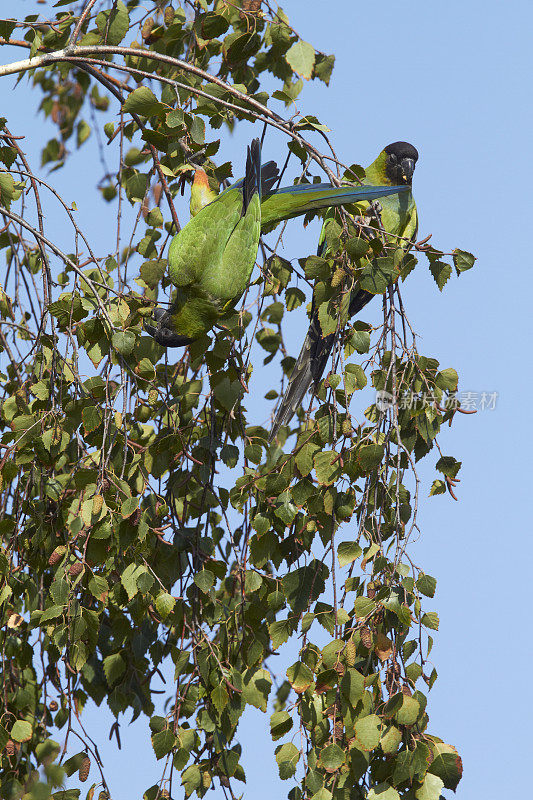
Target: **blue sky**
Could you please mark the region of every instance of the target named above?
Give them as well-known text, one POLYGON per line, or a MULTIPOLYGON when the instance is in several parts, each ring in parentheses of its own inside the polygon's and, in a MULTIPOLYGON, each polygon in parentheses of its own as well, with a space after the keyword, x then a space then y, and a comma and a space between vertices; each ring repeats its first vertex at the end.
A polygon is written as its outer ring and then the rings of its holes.
MULTIPOLYGON (((413 142, 421 153, 414 180, 422 237, 432 233, 435 245, 445 250, 458 246, 477 254, 476 268, 451 281, 441 295, 422 259, 401 290, 409 319, 419 335, 419 350, 458 370, 461 390, 498 392, 497 408, 458 418, 440 437, 443 451, 463 461, 457 503, 448 496, 426 498, 436 457, 431 456, 422 472, 425 487, 420 515, 422 534, 412 548, 419 566, 438 579, 437 594, 429 607, 440 615, 441 627, 435 638, 433 659, 440 676, 429 697, 430 730, 457 747, 464 760, 464 776, 456 795, 466 800, 522 796, 530 752, 525 713, 533 699, 527 669, 531 662, 530 571, 532 552, 527 511, 531 493, 531 298, 525 272, 532 268, 528 242, 531 208, 531 5, 523 0, 506 3, 450 0, 445 4, 412 1, 359 4, 344 0, 326 4, 287 0, 283 6, 296 30, 319 49, 337 54, 331 86, 308 83, 298 104, 303 113, 314 113, 331 128, 337 153, 345 163, 369 163, 386 143, 400 139, 413 142)), ((106 743, 111 718, 101 710, 88 712, 89 732, 99 740, 115 798, 137 797, 160 772, 152 762, 144 721, 122 730, 123 752, 106 743)), ((285 796, 290 786, 278 780, 266 717, 255 711, 245 719, 242 736, 248 777, 246 795, 257 800, 285 796)), ((12 79, 0 81, 0 100, 13 132, 26 135, 25 150, 36 159, 38 141, 32 138, 36 97, 25 84, 11 93, 12 79)), ((69 171, 54 173, 52 179, 70 200, 76 198, 85 232, 105 234, 105 222, 96 216, 97 204, 80 205, 74 179, 76 168, 82 172, 91 159, 77 154, 69 171)), ((286 237, 287 253, 292 258, 314 252, 317 225, 305 229, 297 222, 286 237)), ((226 144, 228 157, 242 164, 241 155, 253 129, 243 124, 226 144)), ((281 138, 267 138, 265 157, 283 160, 281 138)), ((293 315, 295 342, 304 336, 304 316, 293 315)), ((26 13, 47 8, 26 0, 18 0, 26 13)), ((2 47, 2 63, 22 57, 2 47)), ((276 373, 264 370, 262 396, 276 373)), ((50 208, 48 224, 60 226, 61 216, 50 208)), ((378 320, 378 312, 369 312, 364 319, 378 320)), ((208 796, 223 799, 219 788, 208 796)), ((4 14, 16 13, 5 3, 4 14)))

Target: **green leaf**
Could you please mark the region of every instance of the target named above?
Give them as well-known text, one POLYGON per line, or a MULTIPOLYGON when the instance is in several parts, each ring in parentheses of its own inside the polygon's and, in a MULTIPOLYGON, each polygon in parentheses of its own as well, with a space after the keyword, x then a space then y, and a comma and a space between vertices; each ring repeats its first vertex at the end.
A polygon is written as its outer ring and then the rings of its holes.
POLYGON ((113 332, 112 341, 113 346, 121 355, 126 356, 130 355, 134 347, 136 338, 134 333, 130 331, 118 331, 114 333, 113 332))
POLYGON ((434 630, 438 630, 439 626, 439 618, 437 612, 428 612, 423 615, 421 620, 422 624, 426 627, 434 630))
MULTIPOLYGON (((37 759, 40 764, 48 764, 54 761, 61 751, 61 746, 53 740, 49 738, 36 745, 35 752, 37 759)), ((3 735, 0 739, 0 749, 4 749, 6 743, 9 738, 9 736, 6 731, 6 739, 4 742, 3 735)), ((2 728, 3 731, 6 730, 2 728)))
POLYGON ((380 744, 384 754, 391 755, 397 752, 402 740, 402 734, 400 730, 394 726, 390 726, 381 737, 380 744))
POLYGON ((63 616, 66 610, 63 605, 54 605, 47 608, 43 613, 40 618, 40 624, 43 625, 53 619, 63 616))
POLYGON ((458 375, 455 369, 451 368, 447 368, 437 373, 435 381, 438 387, 444 390, 452 392, 456 391, 458 383, 458 375))
POLYGON ((143 201, 148 189, 148 175, 141 173, 137 173, 128 178, 125 186, 127 197, 131 203, 143 201))
POLYGON ((279 497, 274 510, 275 515, 287 526, 291 524, 297 513, 297 508, 291 501, 289 492, 283 492, 279 497))
POLYGON ((172 750, 176 742, 176 738, 172 731, 168 729, 166 729, 156 733, 154 733, 151 738, 153 748, 155 755, 158 760, 162 758, 172 750))
POLYGON ((263 515, 258 513, 253 518, 252 523, 252 527, 259 535, 263 535, 269 531, 271 527, 271 522, 269 518, 263 515))
POLYGON ((45 381, 39 381, 31 386, 31 391, 34 396, 41 400, 46 400, 50 395, 50 389, 48 385, 45 381))
POLYGON ((95 598, 102 600, 103 596, 109 591, 109 586, 107 580, 102 576, 98 575, 94 575, 89 581, 88 588, 95 598))
POLYGON ((430 261, 429 266, 430 271, 439 289, 442 290, 450 277, 452 272, 451 266, 442 261, 430 261))
POLYGON ((222 15, 211 12, 200 16, 195 24, 201 31, 202 38, 207 39, 214 39, 225 33, 228 30, 229 24, 228 20, 222 15))
POLYGON ((215 576, 209 569, 205 569, 200 572, 195 574, 193 579, 195 583, 202 592, 208 594, 214 585, 215 581, 215 576))
POLYGON ((172 612, 175 606, 176 602, 175 598, 171 595, 165 592, 158 593, 155 603, 156 609, 160 616, 164 619, 169 616, 172 612))
POLYGON ((98 407, 90 406, 82 409, 82 419, 84 430, 86 435, 95 431, 99 426, 102 420, 102 410, 98 407))
POLYGON ((338 317, 335 308, 331 308, 329 301, 320 304, 318 311, 318 316, 323 337, 326 337, 336 332, 338 325, 338 317))
POLYGON ((354 613, 358 619, 364 619, 375 609, 376 605, 375 601, 371 599, 364 597, 357 597, 354 604, 354 613))
POLYGON ((139 589, 137 581, 140 576, 146 572, 146 568, 143 566, 130 563, 124 570, 121 576, 121 582, 128 595, 130 600, 138 593, 139 589))
POLYGON ((299 40, 291 46, 285 55, 286 59, 293 71, 307 80, 311 79, 313 70, 315 63, 315 50, 312 45, 302 40, 299 40))
POLYGON ((363 473, 367 474, 377 468, 384 456, 384 449, 383 445, 377 444, 370 444, 359 447, 356 452, 356 459, 363 473))
POLYGON ((325 583, 324 576, 327 572, 323 564, 318 561, 316 561, 307 566, 296 569, 288 573, 283 577, 282 582, 283 591, 292 610, 296 613, 300 613, 306 610, 312 601, 318 598, 325 588, 325 583))
POLYGON ((5 39, 9 39, 16 27, 16 21, 11 19, 4 19, 0 21, 0 36, 5 39))
POLYGON ((353 708, 356 706, 357 702, 363 695, 365 687, 365 680, 363 675, 357 670, 352 667, 348 667, 341 679, 340 687, 341 693, 353 708))
POLYGON ((367 378, 361 366, 357 364, 348 364, 345 369, 344 378, 344 384, 346 392, 350 396, 354 391, 362 389, 367 385, 367 378))
MULTIPOLYGON (((316 793, 312 794, 311 800, 332 800, 333 795, 329 790, 322 786, 316 793)), ((306 778, 306 785, 311 789, 310 781, 310 777, 311 771, 308 771, 306 778)), ((319 774, 315 772, 315 776, 319 774)), ((340 796, 344 796, 343 792, 340 796)))
POLYGON ((381 731, 381 720, 377 715, 373 714, 358 719, 355 724, 354 729, 358 744, 361 749, 365 751, 370 751, 376 748, 379 744, 381 731))
POLYGON ((288 640, 293 631, 293 628, 291 624, 288 620, 279 620, 269 624, 269 631, 272 643, 272 648, 275 650, 288 640))
POLYGON ((280 778, 286 780, 292 777, 296 771, 296 766, 300 757, 300 753, 297 747, 292 743, 286 743, 277 747, 275 753, 276 761, 278 765, 280 778))
POLYGON ((139 497, 129 497, 124 500, 121 507, 121 514, 124 519, 128 518, 138 510, 139 504, 139 497))
POLYGON ((316 55, 314 71, 313 77, 317 77, 328 86, 335 63, 335 56, 322 53, 317 53, 316 55))
POLYGON ((442 456, 438 461, 436 465, 436 469, 441 472, 445 475, 451 478, 455 478, 457 475, 461 467, 461 463, 454 458, 449 456, 442 456))
POLYGON ((77 130, 77 146, 79 147, 89 138, 91 130, 90 126, 83 119, 78 123, 77 130))
POLYGON ((199 117, 194 117, 194 118, 189 129, 189 132, 192 139, 196 144, 203 144, 205 141, 205 122, 199 117))
POLYGON ((295 458, 296 464, 301 475, 305 476, 309 474, 313 468, 313 459, 316 453, 320 452, 320 447, 317 443, 308 442, 298 451, 295 458))
POLYGON ((416 800, 438 800, 441 796, 441 791, 444 786, 443 781, 438 777, 428 772, 425 777, 422 785, 415 793, 416 800))
POLYGON ((439 777, 446 788, 455 791, 462 776, 463 770, 462 761, 456 749, 452 746, 439 741, 431 741, 430 746, 433 752, 434 758, 429 768, 429 772, 439 777))
POLYGON ((395 719, 398 724, 410 726, 415 723, 420 713, 420 705, 416 699, 407 695, 404 695, 402 705, 395 715, 395 719))
POLYGON ((346 344, 344 350, 345 357, 347 358, 353 354, 353 352, 357 352, 360 354, 368 353, 370 346, 370 333, 366 330, 361 330, 355 329, 346 344))
POLYGON ((182 774, 182 785, 184 786, 186 797, 190 796, 193 792, 201 786, 202 782, 202 774, 198 766, 195 764, 188 767, 182 774))
POLYGON ((68 759, 63 763, 63 767, 68 778, 78 771, 84 760, 87 756, 86 752, 82 751, 82 752, 76 754, 68 759))
POLYGON ((233 67, 241 63, 246 61, 256 53, 260 46, 261 41, 259 36, 254 33, 249 33, 241 34, 237 32, 226 37, 224 41, 225 45, 225 54, 227 62, 233 67))
POLYGON ((428 496, 432 496, 446 493, 447 490, 447 486, 445 482, 439 479, 433 481, 433 482, 428 496))
POLYGON ((112 9, 100 12, 96 17, 96 25, 100 33, 104 38, 106 44, 111 45, 119 45, 128 32, 130 23, 128 11, 122 0, 118 0, 112 9))
MULTIPOLYGON (((50 795, 37 795, 36 788, 45 784, 37 784, 32 787, 32 792, 31 796, 32 800, 48 800, 48 796, 52 800, 79 800, 81 792, 81 789, 63 789, 50 795)), ((49 773, 51 771, 49 766, 48 771, 49 773)), ((58 774, 62 774, 62 772, 58 774)))
POLYGON ((270 728, 272 740, 276 741, 290 731, 293 726, 293 719, 287 711, 283 710, 283 711, 274 712, 271 716, 270 721, 270 728))
POLYGON ((311 115, 306 115, 296 122, 295 127, 301 130, 316 130, 328 133, 332 130, 320 122, 315 116, 311 115))
POLYGON ((255 464, 260 464, 262 457, 262 449, 260 445, 256 443, 245 445, 244 452, 244 456, 250 461, 255 464))
POLYGON ((310 280, 326 280, 330 278, 330 270, 326 260, 317 256, 310 256, 305 259, 301 259, 301 264, 304 269, 306 278, 310 280))
POLYGON ((219 402, 227 411, 231 411, 244 392, 240 381, 231 381, 227 375, 224 375, 223 379, 213 387, 213 391, 216 398, 219 402))
POLYGON ((433 597, 435 593, 436 587, 436 579, 428 575, 424 574, 420 575, 416 582, 416 585, 420 593, 428 597, 433 597))
POLYGON ((320 753, 319 762, 327 773, 332 773, 336 771, 345 763, 346 757, 344 752, 337 744, 333 743, 323 748, 320 753))
POLYGON ((454 249, 452 252, 454 265, 458 274, 464 271, 471 269, 474 265, 476 258, 469 252, 458 249, 454 249))
POLYGON ((28 741, 32 738, 32 726, 29 722, 21 720, 17 720, 14 724, 11 730, 10 734, 11 740, 21 743, 28 741))
POLYGON ((287 669, 286 674, 290 684, 297 694, 302 694, 308 687, 312 685, 314 677, 312 672, 307 665, 299 661, 287 669))
POLYGON ((400 800, 400 795, 396 789, 386 782, 382 782, 369 790, 368 794, 366 796, 366 800, 400 800))
POLYGON ((355 561, 362 553, 361 547, 355 542, 346 541, 339 544, 337 550, 337 554, 340 566, 342 567, 355 561))
POLYGON ((116 653, 108 656, 103 660, 103 665, 104 671, 108 685, 111 687, 119 680, 126 670, 126 665, 120 653, 116 653))
POLYGON ((287 311, 291 311, 300 306, 305 300, 305 293, 300 289, 296 287, 290 287, 285 291, 286 305, 287 311))
POLYGON ((224 683, 221 683, 212 690, 210 695, 213 703, 219 714, 221 714, 226 706, 229 700, 229 696, 224 683))
POLYGON ((372 259, 362 271, 359 283, 360 288, 373 294, 377 294, 384 293, 389 285, 394 279, 396 275, 393 258, 389 256, 377 258, 372 259))
POLYGON ((250 704, 262 711, 266 713, 267 707, 268 697, 272 687, 272 678, 267 669, 259 668, 250 675, 248 673, 245 681, 242 696, 246 703, 250 704))
POLYGON ((9 174, 5 172, 0 172, 0 200, 1 204, 8 208, 9 208, 12 201, 16 198, 15 183, 13 177, 9 174))
POLYGON ((316 473, 318 483, 322 485, 331 485, 340 473, 339 458, 339 454, 334 451, 326 451, 317 452, 314 457, 313 461, 316 473))

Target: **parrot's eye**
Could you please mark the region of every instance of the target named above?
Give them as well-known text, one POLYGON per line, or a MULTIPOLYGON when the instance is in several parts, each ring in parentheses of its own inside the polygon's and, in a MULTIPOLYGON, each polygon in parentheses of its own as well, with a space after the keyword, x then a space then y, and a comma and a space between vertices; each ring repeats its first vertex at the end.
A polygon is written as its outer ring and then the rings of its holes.
POLYGON ((389 160, 392 165, 395 165, 397 162, 397 158, 395 154, 394 153, 390 153, 389 156, 389 160))

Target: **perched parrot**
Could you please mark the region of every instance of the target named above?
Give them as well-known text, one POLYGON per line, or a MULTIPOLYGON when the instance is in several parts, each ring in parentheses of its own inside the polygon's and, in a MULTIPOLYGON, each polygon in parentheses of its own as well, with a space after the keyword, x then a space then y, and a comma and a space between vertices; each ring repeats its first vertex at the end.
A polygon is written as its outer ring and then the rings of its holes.
MULTIPOLYGON (((288 386, 278 408, 270 435, 270 442, 274 439, 281 427, 288 423, 300 405, 312 383, 317 391, 337 334, 322 335, 317 309, 313 298, 311 313, 311 322, 302 348, 290 377, 288 386)), ((363 214, 368 222, 377 215, 378 227, 393 238, 395 247, 401 247, 407 253, 416 240, 418 221, 416 205, 411 190, 405 193, 396 193, 382 198, 379 204, 368 204, 363 214)), ((395 142, 385 147, 374 161, 365 170, 365 182, 379 186, 402 185, 410 190, 418 153, 414 146, 405 142, 395 142)), ((371 293, 355 286, 351 293, 347 316, 353 317, 375 296, 371 293)), ((327 219, 334 215, 327 215, 321 231, 317 252, 320 257, 327 247, 325 234, 327 219)), ((374 228, 372 235, 377 233, 374 228)))
POLYGON ((371 200, 407 190, 408 186, 391 184, 335 187, 330 184, 303 184, 273 189, 279 173, 275 162, 271 161, 261 167, 259 140, 254 140, 249 148, 245 176, 218 195, 210 188, 206 173, 202 170, 196 171, 191 198, 191 221, 172 239, 168 257, 170 278, 177 288, 177 297, 169 310, 155 309, 152 318, 156 325, 146 324, 145 329, 161 346, 170 347, 187 345, 205 333, 231 311, 246 289, 256 258, 261 230, 272 227, 281 221, 318 209, 371 200))
POLYGON ((146 325, 146 329, 162 346, 176 346, 187 345, 204 334, 233 307, 246 288, 256 260, 260 235, 261 150, 260 139, 254 139, 248 148, 245 177, 233 190, 224 192, 214 201, 203 207, 173 239, 169 248, 169 275, 176 288, 176 298, 170 310, 156 309, 153 316, 158 326, 146 325))

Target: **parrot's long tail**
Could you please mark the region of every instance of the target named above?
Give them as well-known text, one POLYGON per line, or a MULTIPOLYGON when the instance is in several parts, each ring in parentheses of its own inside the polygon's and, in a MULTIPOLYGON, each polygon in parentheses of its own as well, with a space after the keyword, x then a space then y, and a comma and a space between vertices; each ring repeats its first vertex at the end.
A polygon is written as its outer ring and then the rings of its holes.
MULTIPOLYGON (((288 424, 293 416, 301 405, 309 388, 314 384, 314 391, 318 389, 322 377, 328 360, 334 345, 336 334, 322 335, 317 309, 312 309, 311 322, 301 350, 290 377, 288 386, 278 408, 269 437, 269 442, 273 441, 282 426, 288 424)), ((363 290, 356 290, 350 299, 349 312, 350 318, 356 314, 375 296, 363 290)))
POLYGON ((272 160, 267 162, 261 166, 261 195, 263 196, 270 193, 274 190, 274 185, 278 179, 279 175, 279 169, 275 161, 272 160))
POLYGON ((257 138, 253 140, 248 148, 247 155, 246 169, 243 188, 243 214, 245 213, 252 198, 257 191, 261 197, 261 141, 257 138))

